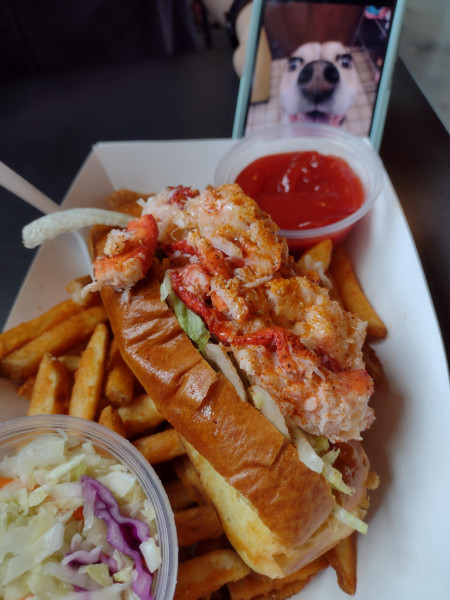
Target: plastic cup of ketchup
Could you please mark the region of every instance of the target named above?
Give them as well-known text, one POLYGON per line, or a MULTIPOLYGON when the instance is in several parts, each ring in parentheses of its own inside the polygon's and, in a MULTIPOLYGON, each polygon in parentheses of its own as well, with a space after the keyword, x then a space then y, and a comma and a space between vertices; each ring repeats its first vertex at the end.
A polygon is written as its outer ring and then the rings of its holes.
POLYGON ((306 124, 278 125, 267 129, 260 133, 246 137, 234 144, 221 160, 216 171, 215 185, 235 182, 267 212, 280 227, 279 235, 284 236, 292 253, 297 254, 307 247, 329 237, 335 245, 341 243, 353 227, 371 208, 382 190, 383 174, 382 162, 368 140, 348 133, 339 128, 328 125, 306 124))

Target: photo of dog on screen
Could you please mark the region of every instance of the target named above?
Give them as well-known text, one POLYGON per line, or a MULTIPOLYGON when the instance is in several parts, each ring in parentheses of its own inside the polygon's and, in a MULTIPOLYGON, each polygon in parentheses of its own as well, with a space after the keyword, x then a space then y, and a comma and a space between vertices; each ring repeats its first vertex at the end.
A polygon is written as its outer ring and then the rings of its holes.
POLYGON ((374 21, 363 2, 355 4, 298 2, 278 2, 266 0, 263 24, 264 32, 270 51, 269 67, 270 71, 270 92, 264 101, 250 102, 247 115, 245 134, 256 133, 276 123, 318 122, 340 127, 356 135, 367 136, 370 132, 387 44, 390 23, 388 10, 374 21))
POLYGON ((287 123, 303 122, 307 121, 318 122, 339 126, 344 122, 347 112, 354 102, 357 95, 358 77, 351 53, 343 44, 337 41, 329 41, 324 43, 310 42, 301 45, 290 55, 281 79, 279 97, 282 114, 282 122, 287 123))

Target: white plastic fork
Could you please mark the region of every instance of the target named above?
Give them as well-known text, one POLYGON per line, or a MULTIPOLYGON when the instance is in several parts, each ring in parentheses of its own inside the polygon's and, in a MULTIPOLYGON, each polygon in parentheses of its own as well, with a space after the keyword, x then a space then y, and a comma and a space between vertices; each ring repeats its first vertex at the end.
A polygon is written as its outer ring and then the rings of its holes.
POLYGON ((60 206, 5 164, 0 161, 0 185, 17 196, 30 205, 34 207, 44 214, 49 214, 60 210, 60 206))

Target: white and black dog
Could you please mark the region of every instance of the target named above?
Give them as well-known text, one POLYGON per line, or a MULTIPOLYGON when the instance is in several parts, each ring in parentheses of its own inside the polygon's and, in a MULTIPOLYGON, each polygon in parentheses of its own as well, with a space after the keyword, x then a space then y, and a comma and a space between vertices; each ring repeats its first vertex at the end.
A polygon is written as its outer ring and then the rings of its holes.
POLYGON ((280 101, 283 115, 282 120, 289 123, 300 121, 317 121, 334 125, 341 125, 356 96, 358 78, 351 54, 340 42, 331 41, 320 44, 313 42, 303 44, 291 55, 281 80, 280 91, 280 101))

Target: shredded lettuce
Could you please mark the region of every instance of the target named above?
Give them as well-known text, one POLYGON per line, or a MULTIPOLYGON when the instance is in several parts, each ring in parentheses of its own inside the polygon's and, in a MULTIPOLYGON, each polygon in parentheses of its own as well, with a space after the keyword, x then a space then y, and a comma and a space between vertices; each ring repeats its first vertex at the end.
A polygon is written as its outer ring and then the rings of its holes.
POLYGON ((267 391, 257 386, 250 386, 249 391, 256 408, 287 438, 292 440, 296 447, 300 460, 310 469, 323 475, 333 488, 349 495, 353 494, 353 489, 346 485, 342 478, 342 474, 331 465, 336 459, 340 450, 331 451, 323 456, 319 456, 318 451, 328 448, 328 440, 325 438, 318 439, 317 444, 313 446, 308 437, 301 429, 296 426, 291 428, 290 434, 285 420, 277 404, 267 391))
POLYGON ((235 389, 242 401, 248 401, 242 380, 236 368, 225 349, 221 345, 208 342, 204 347, 202 351, 203 356, 215 367, 221 371, 224 376, 228 379, 235 389))
POLYGON ((188 308, 185 304, 173 291, 170 280, 170 270, 167 270, 160 289, 160 296, 162 301, 167 300, 173 311, 180 325, 188 336, 197 346, 201 352, 209 340, 210 336, 208 331, 202 319, 196 314, 188 308))
POLYGON ((308 468, 318 473, 322 473, 324 465, 323 461, 309 442, 305 434, 297 427, 293 430, 292 438, 293 436, 293 442, 296 446, 299 458, 308 468))
POLYGON ((343 480, 342 475, 332 464, 336 459, 339 453, 339 450, 330 451, 321 457, 318 453, 317 448, 326 447, 321 440, 315 448, 310 441, 308 436, 301 430, 297 427, 292 434, 294 443, 296 446, 300 460, 310 469, 322 474, 334 489, 349 495, 353 495, 353 489, 346 484, 343 480))
POLYGON ((276 402, 268 392, 258 386, 250 386, 249 392, 255 407, 288 439, 290 439, 290 435, 284 418, 276 402))
POLYGON ((336 449, 328 452, 324 455, 322 456, 322 460, 327 463, 332 465, 340 454, 340 449, 336 449))
POLYGON ((310 436, 303 431, 292 421, 288 418, 287 423, 276 402, 266 390, 257 386, 251 386, 248 391, 255 407, 288 439, 292 441, 297 450, 300 461, 310 469, 318 473, 321 473, 334 489, 349 495, 353 495, 353 489, 343 482, 342 474, 332 465, 339 453, 339 450, 331 450, 321 457, 320 453, 328 449, 329 443, 327 439, 322 436, 310 436))
POLYGON ((345 483, 342 478, 342 474, 334 467, 328 463, 324 461, 322 472, 323 475, 327 480, 333 488, 344 493, 348 495, 352 495, 354 490, 345 483))
POLYGON ((321 453, 327 451, 329 447, 329 439, 324 436, 309 435, 309 440, 315 451, 320 454, 321 453))
POLYGON ((363 534, 367 534, 368 529, 368 525, 360 519, 342 507, 338 505, 336 505, 333 510, 332 513, 338 520, 355 530, 363 534))

